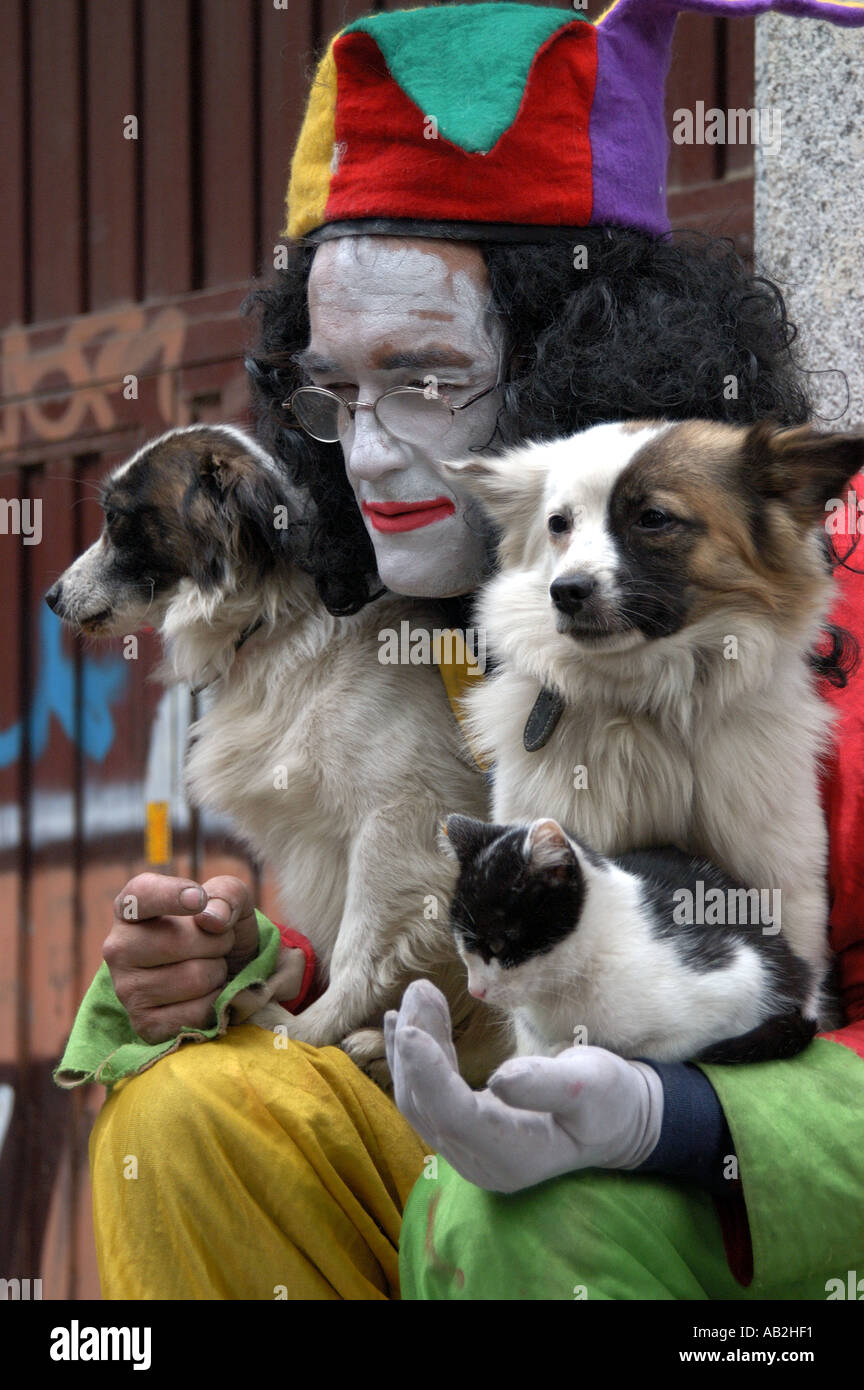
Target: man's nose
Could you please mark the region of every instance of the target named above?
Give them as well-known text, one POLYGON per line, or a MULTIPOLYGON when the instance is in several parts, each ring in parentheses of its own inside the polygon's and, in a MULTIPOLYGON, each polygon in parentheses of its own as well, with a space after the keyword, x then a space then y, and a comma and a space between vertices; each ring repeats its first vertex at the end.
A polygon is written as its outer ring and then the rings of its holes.
POLYGON ((361 403, 354 415, 353 429, 342 445, 348 474, 361 480, 372 481, 387 473, 405 465, 404 446, 378 420, 372 408, 361 403))
POLYGON ((597 587, 596 579, 588 574, 583 573, 560 577, 550 585, 550 595, 556 608, 567 616, 572 616, 581 610, 583 604, 591 595, 597 587))

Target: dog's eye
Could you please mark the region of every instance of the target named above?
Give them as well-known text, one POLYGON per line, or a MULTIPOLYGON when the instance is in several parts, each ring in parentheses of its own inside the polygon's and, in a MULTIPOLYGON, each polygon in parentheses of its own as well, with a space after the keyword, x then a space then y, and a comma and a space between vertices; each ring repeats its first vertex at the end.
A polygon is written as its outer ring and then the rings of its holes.
POLYGON ((675 518, 660 508, 648 508, 641 513, 636 524, 641 529, 651 531, 659 531, 675 523, 675 518))
POLYGON ((550 533, 557 535, 562 534, 569 529, 569 522, 567 517, 559 512, 550 516, 547 523, 550 533))
POLYGON ((110 528, 115 524, 118 519, 118 514, 114 509, 107 508, 104 513, 105 523, 108 528, 110 528))

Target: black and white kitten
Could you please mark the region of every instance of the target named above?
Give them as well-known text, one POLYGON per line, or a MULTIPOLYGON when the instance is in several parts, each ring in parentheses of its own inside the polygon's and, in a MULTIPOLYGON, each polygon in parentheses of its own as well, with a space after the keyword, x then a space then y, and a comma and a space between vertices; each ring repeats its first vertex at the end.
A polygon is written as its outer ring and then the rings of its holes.
POLYGON ((624 1056, 669 1061, 753 1061, 792 1056, 803 1049, 816 1033, 816 1021, 802 1016, 809 971, 783 940, 776 895, 746 890, 714 866, 673 848, 637 851, 610 858, 597 855, 550 819, 519 825, 494 825, 461 815, 449 815, 440 844, 459 860, 460 873, 451 907, 451 925, 469 976, 468 992, 510 1016, 516 1055, 553 1055, 579 1042, 600 1046, 624 1056))

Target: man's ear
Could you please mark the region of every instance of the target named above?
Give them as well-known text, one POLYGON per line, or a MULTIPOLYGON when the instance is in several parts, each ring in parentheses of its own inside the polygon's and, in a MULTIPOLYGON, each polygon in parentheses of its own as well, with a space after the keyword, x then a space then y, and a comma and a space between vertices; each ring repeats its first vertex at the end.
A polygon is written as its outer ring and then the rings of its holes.
POLYGON ((456 488, 477 499, 485 509, 497 527, 506 533, 515 528, 524 528, 541 506, 548 470, 544 452, 539 446, 526 445, 501 455, 471 456, 439 465, 448 481, 456 488))
POLYGON ((745 445, 744 474, 746 482, 765 500, 778 503, 784 507, 798 526, 805 530, 825 521, 830 500, 842 498, 850 481, 864 466, 864 433, 819 433, 811 425, 782 429, 763 420, 750 428, 745 445))

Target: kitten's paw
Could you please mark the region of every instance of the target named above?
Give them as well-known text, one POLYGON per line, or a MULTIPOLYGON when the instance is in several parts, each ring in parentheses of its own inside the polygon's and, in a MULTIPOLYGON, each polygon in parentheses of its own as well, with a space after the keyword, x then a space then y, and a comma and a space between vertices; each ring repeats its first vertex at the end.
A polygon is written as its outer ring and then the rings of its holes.
POLYGON ((368 1028, 356 1030, 343 1039, 339 1046, 365 1074, 384 1090, 388 1092, 393 1088, 386 1056, 384 1033, 379 1029, 368 1028))

